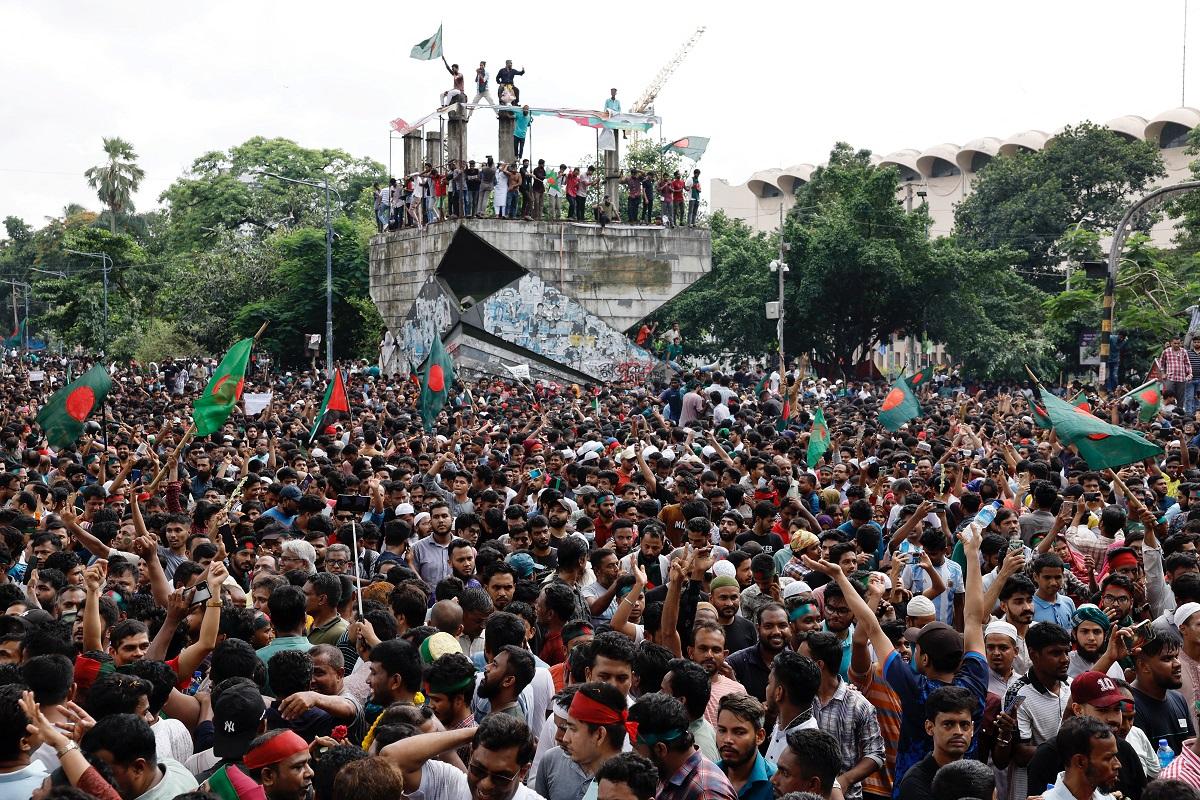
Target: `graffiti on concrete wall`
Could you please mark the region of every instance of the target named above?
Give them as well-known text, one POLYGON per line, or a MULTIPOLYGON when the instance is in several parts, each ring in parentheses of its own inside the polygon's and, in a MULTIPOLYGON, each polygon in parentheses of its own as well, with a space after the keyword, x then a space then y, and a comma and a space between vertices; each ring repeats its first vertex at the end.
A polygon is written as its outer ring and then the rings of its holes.
POLYGON ((395 334, 401 353, 407 357, 411 365, 418 365, 426 358, 435 335, 444 337, 456 323, 458 316, 453 304, 453 299, 442 288, 436 278, 432 277, 423 285, 403 323, 395 334))
POLYGON ((655 359, 649 352, 633 344, 624 334, 615 330, 567 296, 534 275, 526 275, 488 297, 483 303, 483 324, 486 331, 528 350, 604 381, 641 381, 655 367, 655 359))

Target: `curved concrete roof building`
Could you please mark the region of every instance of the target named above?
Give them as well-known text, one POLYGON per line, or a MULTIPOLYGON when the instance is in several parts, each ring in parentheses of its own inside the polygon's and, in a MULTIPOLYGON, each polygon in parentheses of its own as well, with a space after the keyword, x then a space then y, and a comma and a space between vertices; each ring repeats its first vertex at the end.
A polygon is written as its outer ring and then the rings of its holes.
POLYGON ((1039 151, 1044 148, 1050 137, 1046 132, 1038 130, 1030 130, 1011 135, 1002 142, 999 151, 999 155, 1011 156, 1023 151, 1039 151))
POLYGON ((1145 129, 1144 137, 1147 141, 1154 142, 1164 149, 1185 146, 1189 132, 1200 124, 1200 110, 1190 107, 1179 107, 1161 113, 1148 123, 1145 129))
POLYGON ((777 186, 785 195, 794 195, 797 188, 810 180, 812 172, 817 168, 810 164, 800 164, 784 168, 777 177, 777 186))
POLYGON ((1144 139, 1147 123, 1144 117, 1134 115, 1126 115, 1104 122, 1104 127, 1131 141, 1144 139))
POLYGON ((922 153, 917 160, 917 170, 924 178, 941 177, 951 177, 960 175, 962 171, 957 165, 956 160, 960 148, 957 144, 943 143, 929 148, 922 153))
POLYGON ((878 166, 896 166, 900 173, 901 182, 920 180, 920 171, 918 167, 919 151, 912 149, 904 149, 888 154, 881 159, 878 166))
POLYGON ((983 137, 969 142, 960 149, 956 155, 955 161, 960 170, 965 173, 972 173, 977 172, 998 155, 1001 144, 1001 139, 994 137, 983 137))
POLYGON ((776 168, 759 171, 755 173, 746 184, 750 191, 760 198, 778 197, 781 193, 777 180, 782 170, 776 168))

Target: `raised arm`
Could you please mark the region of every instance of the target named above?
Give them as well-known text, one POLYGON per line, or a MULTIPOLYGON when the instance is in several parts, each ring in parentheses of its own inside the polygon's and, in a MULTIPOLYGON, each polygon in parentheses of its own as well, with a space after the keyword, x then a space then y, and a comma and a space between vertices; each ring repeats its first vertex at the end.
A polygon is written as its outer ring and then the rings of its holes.
POLYGON ((630 613, 643 593, 646 582, 646 572, 637 564, 636 554, 631 560, 631 571, 635 579, 633 586, 628 594, 621 601, 610 622, 611 629, 622 633, 632 640, 636 640, 636 627, 629 620, 630 613))
POLYGON ((443 752, 449 751, 470 743, 474 737, 475 727, 420 734, 388 745, 378 752, 380 756, 392 762, 404 774, 404 790, 410 793, 420 789, 422 767, 427 761, 434 760, 443 752))
POLYGON ((982 580, 979 558, 979 550, 983 532, 975 533, 971 528, 959 537, 963 542, 967 566, 965 601, 964 606, 964 652, 984 653, 983 623, 986 614, 983 601, 982 580))
POLYGON ((676 657, 683 657, 681 640, 678 629, 680 602, 683 586, 689 571, 691 555, 684 555, 670 563, 668 589, 664 604, 660 625, 660 634, 663 645, 673 652, 676 657))
POLYGON ((85 570, 85 599, 83 632, 84 640, 84 651, 105 649, 102 644, 103 626, 99 609, 100 594, 105 582, 107 570, 107 560, 99 559, 85 570))
POLYGON ((886 663, 894 648, 890 640, 883 631, 874 612, 853 586, 839 565, 824 560, 816 561, 807 556, 802 556, 802 562, 810 569, 816 570, 833 578, 842 589, 848 605, 855 616, 858 626, 864 627, 875 651, 878 663, 882 665, 886 663))

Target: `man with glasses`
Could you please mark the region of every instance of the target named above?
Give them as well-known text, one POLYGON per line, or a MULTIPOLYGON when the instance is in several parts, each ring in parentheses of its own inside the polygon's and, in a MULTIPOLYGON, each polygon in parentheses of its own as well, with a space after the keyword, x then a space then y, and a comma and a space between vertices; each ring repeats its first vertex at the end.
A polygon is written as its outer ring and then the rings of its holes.
POLYGON ((343 544, 335 544, 327 547, 325 551, 324 567, 329 573, 336 574, 352 574, 351 565, 351 553, 349 547, 343 544))
POLYGON ((411 795, 419 790, 424 797, 434 800, 445 798, 481 800, 544 800, 538 794, 523 784, 533 760, 535 741, 528 726, 522 721, 508 714, 491 714, 483 719, 477 728, 419 734, 384 747, 379 754, 393 763, 404 775, 404 790, 411 795), (439 754, 470 743, 471 749, 466 772, 436 759, 439 754))

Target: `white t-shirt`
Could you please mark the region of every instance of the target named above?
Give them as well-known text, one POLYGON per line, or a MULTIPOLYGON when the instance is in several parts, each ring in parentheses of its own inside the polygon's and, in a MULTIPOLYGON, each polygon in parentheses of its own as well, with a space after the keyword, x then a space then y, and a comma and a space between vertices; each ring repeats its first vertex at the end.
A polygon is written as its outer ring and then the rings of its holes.
MULTIPOLYGON (((468 798, 472 797, 465 772, 443 762, 430 760, 422 766, 420 788, 406 793, 409 800, 448 800, 452 798, 468 798)), ((546 800, 541 796, 523 784, 518 784, 512 800, 546 800)))

